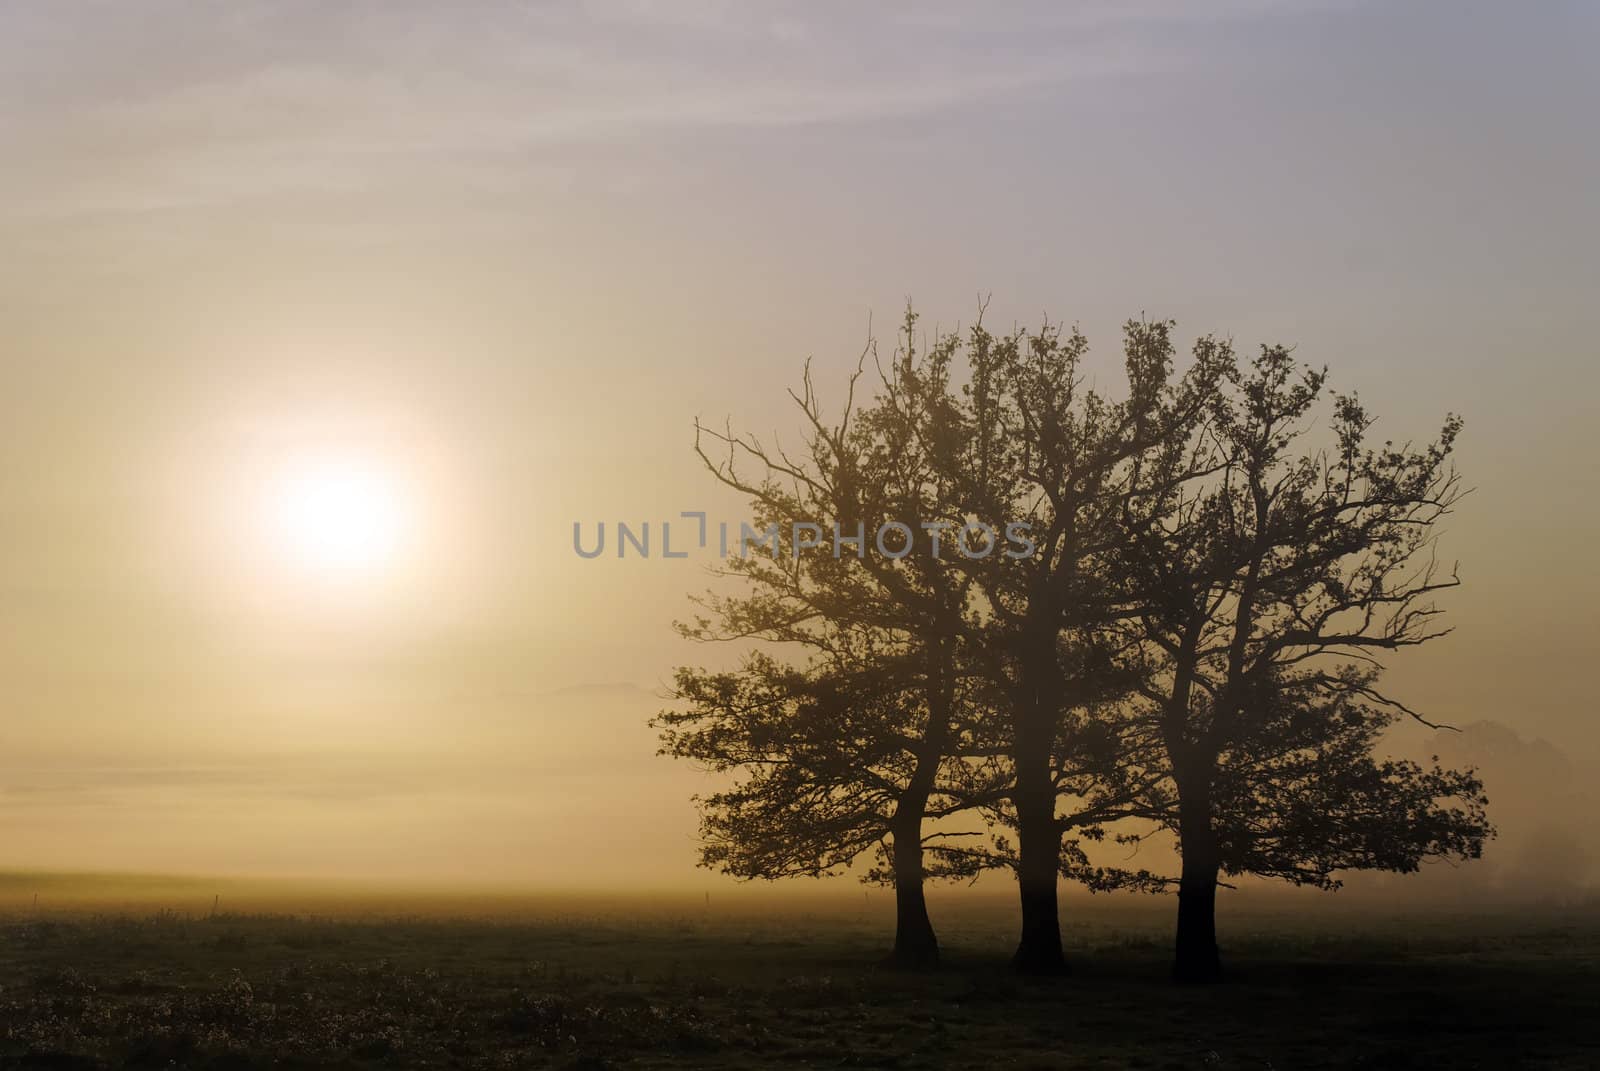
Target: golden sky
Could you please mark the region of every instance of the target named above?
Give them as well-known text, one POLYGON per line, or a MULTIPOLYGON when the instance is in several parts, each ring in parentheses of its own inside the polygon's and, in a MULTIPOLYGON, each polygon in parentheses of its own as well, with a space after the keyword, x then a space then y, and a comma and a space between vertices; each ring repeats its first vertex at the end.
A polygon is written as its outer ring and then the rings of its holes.
POLYGON ((1589 763, 1600 759, 1587 667, 1596 646, 1595 338, 1600 337, 1600 141, 1594 134, 1596 9, 1579 3, 1515 6, 1267 1, 895 6, 792 3, 312 4, 38 3, 0 5, 0 841, 0 866, 428 876, 563 883, 693 880, 693 773, 654 759, 644 724, 674 663, 723 656, 687 647, 669 630, 708 561, 580 561, 570 550, 572 522, 657 520, 691 508, 741 515, 699 470, 689 445, 695 415, 760 430, 793 428, 782 394, 813 355, 823 389, 837 385, 872 321, 887 330, 911 294, 930 325, 965 323, 988 292, 991 322, 1079 319, 1113 381, 1117 324, 1142 312, 1241 342, 1286 341, 1365 397, 1395 438, 1429 435, 1447 410, 1468 419, 1459 462, 1474 491, 1448 526, 1442 551, 1461 560, 1466 586, 1448 602, 1458 634, 1397 664, 1393 679, 1410 703, 1453 723, 1492 719, 1589 763), (386 518, 365 545, 332 550, 294 520, 308 498, 386 518))

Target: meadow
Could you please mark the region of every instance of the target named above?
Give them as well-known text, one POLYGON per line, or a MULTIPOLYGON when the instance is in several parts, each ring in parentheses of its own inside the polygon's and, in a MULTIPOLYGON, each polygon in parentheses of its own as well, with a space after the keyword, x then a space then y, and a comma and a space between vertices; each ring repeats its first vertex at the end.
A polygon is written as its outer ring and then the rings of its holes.
MULTIPOLYGON (((1600 997, 1600 919, 1581 913, 1463 915, 1421 910, 1380 915, 1337 907, 1308 912, 1301 901, 1225 910, 1227 983, 1190 989, 1169 983, 1170 901, 1069 899, 1064 923, 1073 973, 1058 979, 1018 979, 1005 965, 1013 923, 1004 897, 952 894, 934 899, 946 964, 934 974, 900 974, 882 966, 890 907, 883 895, 640 897, 301 897, 305 911, 266 910, 274 898, 227 893, 249 906, 235 911, 202 890, 78 884, 78 899, 50 896, 6 908, 0 922, 0 1068, 384 1068, 751 1068, 755 1067, 1276 1069, 1331 1068, 1575 1068, 1600 1066, 1600 1046, 1590 1022, 1600 997)), ((0 882, 11 905, 23 886, 0 882)))

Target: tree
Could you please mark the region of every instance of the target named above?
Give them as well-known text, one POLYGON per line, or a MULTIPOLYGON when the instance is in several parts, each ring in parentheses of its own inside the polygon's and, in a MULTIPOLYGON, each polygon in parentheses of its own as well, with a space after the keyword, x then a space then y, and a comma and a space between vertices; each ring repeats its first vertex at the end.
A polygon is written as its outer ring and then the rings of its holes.
POLYGON ((1161 801, 1182 852, 1175 971, 1179 980, 1208 981, 1221 975, 1215 928, 1215 896, 1220 874, 1261 874, 1328 887, 1342 868, 1413 870, 1428 856, 1476 857, 1488 834, 1481 785, 1474 774, 1375 759, 1379 734, 1397 716, 1422 717, 1378 689, 1378 656, 1440 637, 1434 593, 1457 584, 1456 573, 1443 574, 1432 555, 1436 524, 1459 499, 1460 482, 1448 459, 1461 422, 1448 417, 1437 441, 1420 448, 1367 441, 1373 421, 1353 396, 1333 398, 1333 449, 1298 453, 1295 447, 1323 393, 1326 372, 1301 369, 1284 347, 1266 347, 1247 369, 1233 362, 1189 448, 1201 461, 1158 511, 1130 520, 1120 572, 1143 589, 1132 624, 1146 651, 1141 689, 1164 747, 1175 798, 1161 801))
MULTIPOLYGON (((853 397, 865 354, 838 422, 825 420, 807 372, 802 393, 793 396, 808 427, 805 453, 797 459, 752 439, 697 426, 696 449, 716 478, 749 496, 759 532, 775 531, 767 547, 747 540, 722 573, 742 584, 740 594, 704 597, 705 614, 682 630, 693 639, 761 641, 807 654, 803 665, 755 654, 734 674, 680 670, 677 697, 687 705, 660 715, 665 752, 705 762, 714 769, 744 771, 737 786, 702 799, 704 862, 745 878, 833 873, 875 847, 879 862, 868 878, 893 881, 897 904, 895 961, 910 967, 937 962, 937 942, 924 904, 924 877, 973 873, 983 855, 950 846, 951 831, 924 831, 924 822, 963 810, 952 785, 973 786, 975 773, 955 760, 971 707, 962 650, 965 591, 921 535, 931 492, 925 458, 901 433, 892 405, 856 411, 853 397), (906 526, 889 555, 867 545, 890 523, 906 526), (713 458, 708 443, 724 447, 727 454, 713 458), (833 546, 819 544, 823 532, 832 532, 833 546)), ((885 391, 892 391, 903 365, 885 373, 885 391)))
POLYGON ((1089 346, 1083 335, 1047 324, 1037 331, 994 336, 979 321, 967 343, 971 379, 960 395, 923 406, 941 419, 922 430, 938 463, 946 515, 953 525, 978 524, 993 532, 1020 521, 1034 534, 1034 553, 1020 557, 996 554, 959 561, 979 605, 975 648, 1004 702, 1005 744, 1014 771, 1002 819, 1014 827, 1022 929, 1015 960, 1026 971, 1047 972, 1063 969, 1057 894, 1062 873, 1100 887, 1150 884, 1148 873, 1090 866, 1079 839, 1100 840, 1109 821, 1140 814, 1157 774, 1145 739, 1121 702, 1137 681, 1127 670, 1117 623, 1128 613, 1127 586, 1113 570, 1129 518, 1143 515, 1192 473, 1181 447, 1204 414, 1220 368, 1216 345, 1204 339, 1188 372, 1175 375, 1169 323, 1130 322, 1124 330, 1125 397, 1113 401, 1088 386, 1083 364, 1089 346))

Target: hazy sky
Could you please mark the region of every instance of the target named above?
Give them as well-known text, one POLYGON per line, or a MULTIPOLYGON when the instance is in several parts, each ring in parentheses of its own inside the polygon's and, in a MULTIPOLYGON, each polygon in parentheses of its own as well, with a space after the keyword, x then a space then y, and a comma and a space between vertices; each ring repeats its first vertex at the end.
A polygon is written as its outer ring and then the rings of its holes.
POLYGON ((571 881, 690 876, 695 776, 654 759, 643 720, 674 663, 706 659, 669 630, 708 561, 579 561, 569 548, 573 521, 656 520, 688 508, 741 515, 696 467, 688 426, 696 414, 762 430, 791 427, 782 394, 811 354, 825 388, 912 295, 931 324, 967 322, 986 291, 993 321, 1080 320, 1113 381, 1117 323, 1143 312, 1250 345, 1283 340, 1364 396, 1395 438, 1430 435, 1447 409, 1467 417, 1460 467, 1475 488, 1445 534, 1467 584, 1449 603, 1458 634, 1397 664, 1393 679, 1412 704, 1448 721, 1496 720, 1592 762, 1600 753, 1590 675, 1600 588, 1590 555, 1600 521, 1593 435, 1600 326, 1600 150, 1595 5, 1299 2, 872 5, 732 2, 538 4, 5 2, 0 8, 0 858, 4 864, 301 873, 429 874, 571 881), (377 467, 403 501, 408 537, 386 570, 335 582, 287 556, 267 517, 274 482, 332 457, 377 467), (614 859, 584 858, 594 835, 620 846, 614 859))

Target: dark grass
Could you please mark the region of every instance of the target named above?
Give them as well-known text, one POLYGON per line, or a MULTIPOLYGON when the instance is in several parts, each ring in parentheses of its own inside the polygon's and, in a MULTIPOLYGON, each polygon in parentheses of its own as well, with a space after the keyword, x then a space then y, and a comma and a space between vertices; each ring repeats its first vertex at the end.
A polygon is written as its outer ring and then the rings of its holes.
POLYGON ((927 976, 892 972, 880 964, 887 937, 880 909, 849 912, 665 910, 550 911, 538 917, 373 919, 179 913, 18 915, 0 921, 0 1068, 768 1067, 985 1068, 1600 1068, 1600 1040, 1592 1023, 1600 1006, 1600 926, 1509 918, 1443 919, 1426 914, 1382 923, 1325 915, 1315 924, 1285 913, 1227 918, 1229 982, 1214 988, 1179 988, 1167 982, 1166 914, 1094 910, 1066 928, 1074 973, 1058 980, 1018 979, 1005 968, 1010 919, 997 904, 942 912, 947 967, 927 976))

